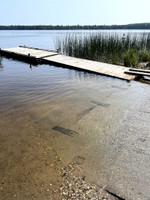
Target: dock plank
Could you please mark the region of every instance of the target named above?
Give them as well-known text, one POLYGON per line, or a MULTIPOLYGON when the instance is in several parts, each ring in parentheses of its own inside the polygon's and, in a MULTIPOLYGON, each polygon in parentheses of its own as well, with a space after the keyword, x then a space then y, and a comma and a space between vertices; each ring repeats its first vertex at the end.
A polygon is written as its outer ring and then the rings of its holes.
POLYGON ((126 74, 137 75, 146 76, 150 77, 150 73, 143 72, 133 71, 125 71, 126 74))
POLYGON ((139 72, 146 73, 150 73, 150 70, 140 69, 135 69, 137 68, 133 69, 132 68, 128 70, 130 71, 139 72))
MULTIPOLYGON (((51 64, 59 66, 63 66, 62 65, 69 68, 74 68, 74 69, 86 71, 99 74, 113 77, 126 80, 133 80, 135 79, 137 74, 126 74, 125 71, 129 71, 129 68, 122 66, 104 63, 85 59, 76 58, 68 56, 62 55, 54 51, 52 51, 36 48, 23 46, 19 46, 19 47, 4 49, 0 49, 0 53, 6 54, 10 54, 8 55, 13 58, 14 57, 18 59, 21 57, 24 58, 28 57, 30 55, 33 59, 34 60, 39 60, 45 63, 51 64)), ((30 61, 30 59, 27 60, 30 61)))
POLYGON ((133 80, 135 77, 135 75, 130 75, 123 73, 129 69, 127 68, 122 66, 110 64, 94 61, 83 59, 76 58, 62 55, 58 55, 54 57, 48 57, 43 59, 46 61, 48 61, 53 62, 59 64, 63 64, 67 66, 69 66, 76 69, 82 69, 87 71, 94 72, 101 74, 118 78, 128 80, 133 80))
POLYGON ((37 59, 49 56, 58 55, 58 53, 54 52, 50 52, 42 50, 28 48, 20 47, 14 47, 16 48, 12 48, 4 49, 5 52, 13 53, 21 55, 28 56, 30 53, 30 56, 37 58, 37 59))

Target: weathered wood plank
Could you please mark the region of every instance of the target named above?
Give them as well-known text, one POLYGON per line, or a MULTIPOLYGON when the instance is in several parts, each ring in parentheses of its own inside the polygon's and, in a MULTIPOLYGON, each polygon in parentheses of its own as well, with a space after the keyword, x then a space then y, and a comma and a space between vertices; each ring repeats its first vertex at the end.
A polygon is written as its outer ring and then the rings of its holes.
POLYGON ((76 69, 80 69, 88 71, 95 73, 101 74, 118 78, 127 80, 131 80, 135 79, 135 75, 132 75, 124 74, 125 71, 129 69, 127 68, 122 66, 110 64, 93 61, 89 60, 76 58, 62 55, 56 55, 58 56, 44 58, 45 61, 53 62, 55 64, 62 64, 66 66, 69 66, 76 69))
POLYGON ((147 73, 135 71, 125 71, 126 74, 136 75, 145 76, 149 76, 150 78, 150 73, 147 73))
POLYGON ((4 54, 9 54, 10 57, 14 57, 19 59, 28 58, 28 57, 32 59, 25 59, 23 60, 32 61, 39 60, 45 63, 47 63, 59 66, 64 66, 70 68, 74 68, 74 69, 86 71, 94 73, 100 74, 117 78, 127 80, 133 80, 136 78, 136 74, 128 74, 124 72, 129 70, 130 69, 122 66, 110 64, 99 62, 83 59, 76 58, 63 55, 60 54, 54 51, 44 50, 37 48, 22 46, 19 47, 5 49, 1 49, 0 52, 4 54))
POLYGON ((15 47, 17 48, 12 48, 4 49, 5 52, 14 53, 20 55, 28 56, 31 55, 29 56, 34 57, 38 59, 41 58, 54 55, 58 55, 58 53, 54 52, 52 52, 40 50, 29 48, 19 47, 15 47))
POLYGON ((150 73, 150 70, 138 69, 129 69, 129 71, 141 72, 146 73, 150 73))
POLYGON ((51 52, 55 52, 56 54, 56 51, 47 49, 44 49, 32 47, 27 46, 23 45, 25 46, 20 46, 18 47, 30 49, 39 50, 51 52))

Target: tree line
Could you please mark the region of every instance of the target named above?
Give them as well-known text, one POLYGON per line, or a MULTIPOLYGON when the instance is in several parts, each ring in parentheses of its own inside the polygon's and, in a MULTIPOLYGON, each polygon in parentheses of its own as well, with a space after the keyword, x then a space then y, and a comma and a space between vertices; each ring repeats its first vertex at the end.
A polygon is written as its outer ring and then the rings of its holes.
POLYGON ((114 29, 150 29, 150 23, 137 23, 139 24, 135 24, 119 25, 0 25, 0 30, 89 30, 93 29, 94 30, 101 29, 105 30, 114 29))

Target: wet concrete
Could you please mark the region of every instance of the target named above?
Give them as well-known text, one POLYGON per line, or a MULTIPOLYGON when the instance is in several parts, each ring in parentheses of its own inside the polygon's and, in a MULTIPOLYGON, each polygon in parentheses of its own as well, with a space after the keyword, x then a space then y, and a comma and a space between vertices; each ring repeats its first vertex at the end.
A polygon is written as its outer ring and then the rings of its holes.
MULTIPOLYGON (((150 104, 150 95, 149 86, 147 85, 141 94, 140 91, 135 101, 126 111, 119 112, 119 105, 115 107, 115 111, 110 111, 108 107, 97 106, 85 115, 76 123, 72 127, 72 129, 80 133, 80 134, 73 138, 67 138, 65 137, 57 138, 56 143, 58 147, 61 142, 67 149, 67 151, 63 150, 64 160, 66 156, 71 159, 77 154, 85 158, 85 162, 83 164, 84 174, 89 181, 98 185, 113 194, 114 194, 122 199, 137 200, 135 199, 150 200, 150 181, 150 156, 149 152, 150 148, 150 134, 149 124, 150 114, 149 110, 150 104)), ((111 105, 113 102, 113 96, 111 96, 111 105)), ((106 103, 109 103, 110 99, 107 99, 106 103)))

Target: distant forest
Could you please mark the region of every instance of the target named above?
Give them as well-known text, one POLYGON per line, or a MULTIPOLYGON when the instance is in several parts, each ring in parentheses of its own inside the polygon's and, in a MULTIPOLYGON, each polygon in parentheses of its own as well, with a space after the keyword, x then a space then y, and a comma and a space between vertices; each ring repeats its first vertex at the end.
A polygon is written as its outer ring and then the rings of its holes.
POLYGON ((118 25, 7 25, 0 25, 0 30, 88 30, 92 29, 94 30, 101 29, 105 30, 118 29, 150 29, 150 23, 139 23, 137 24, 118 25))

